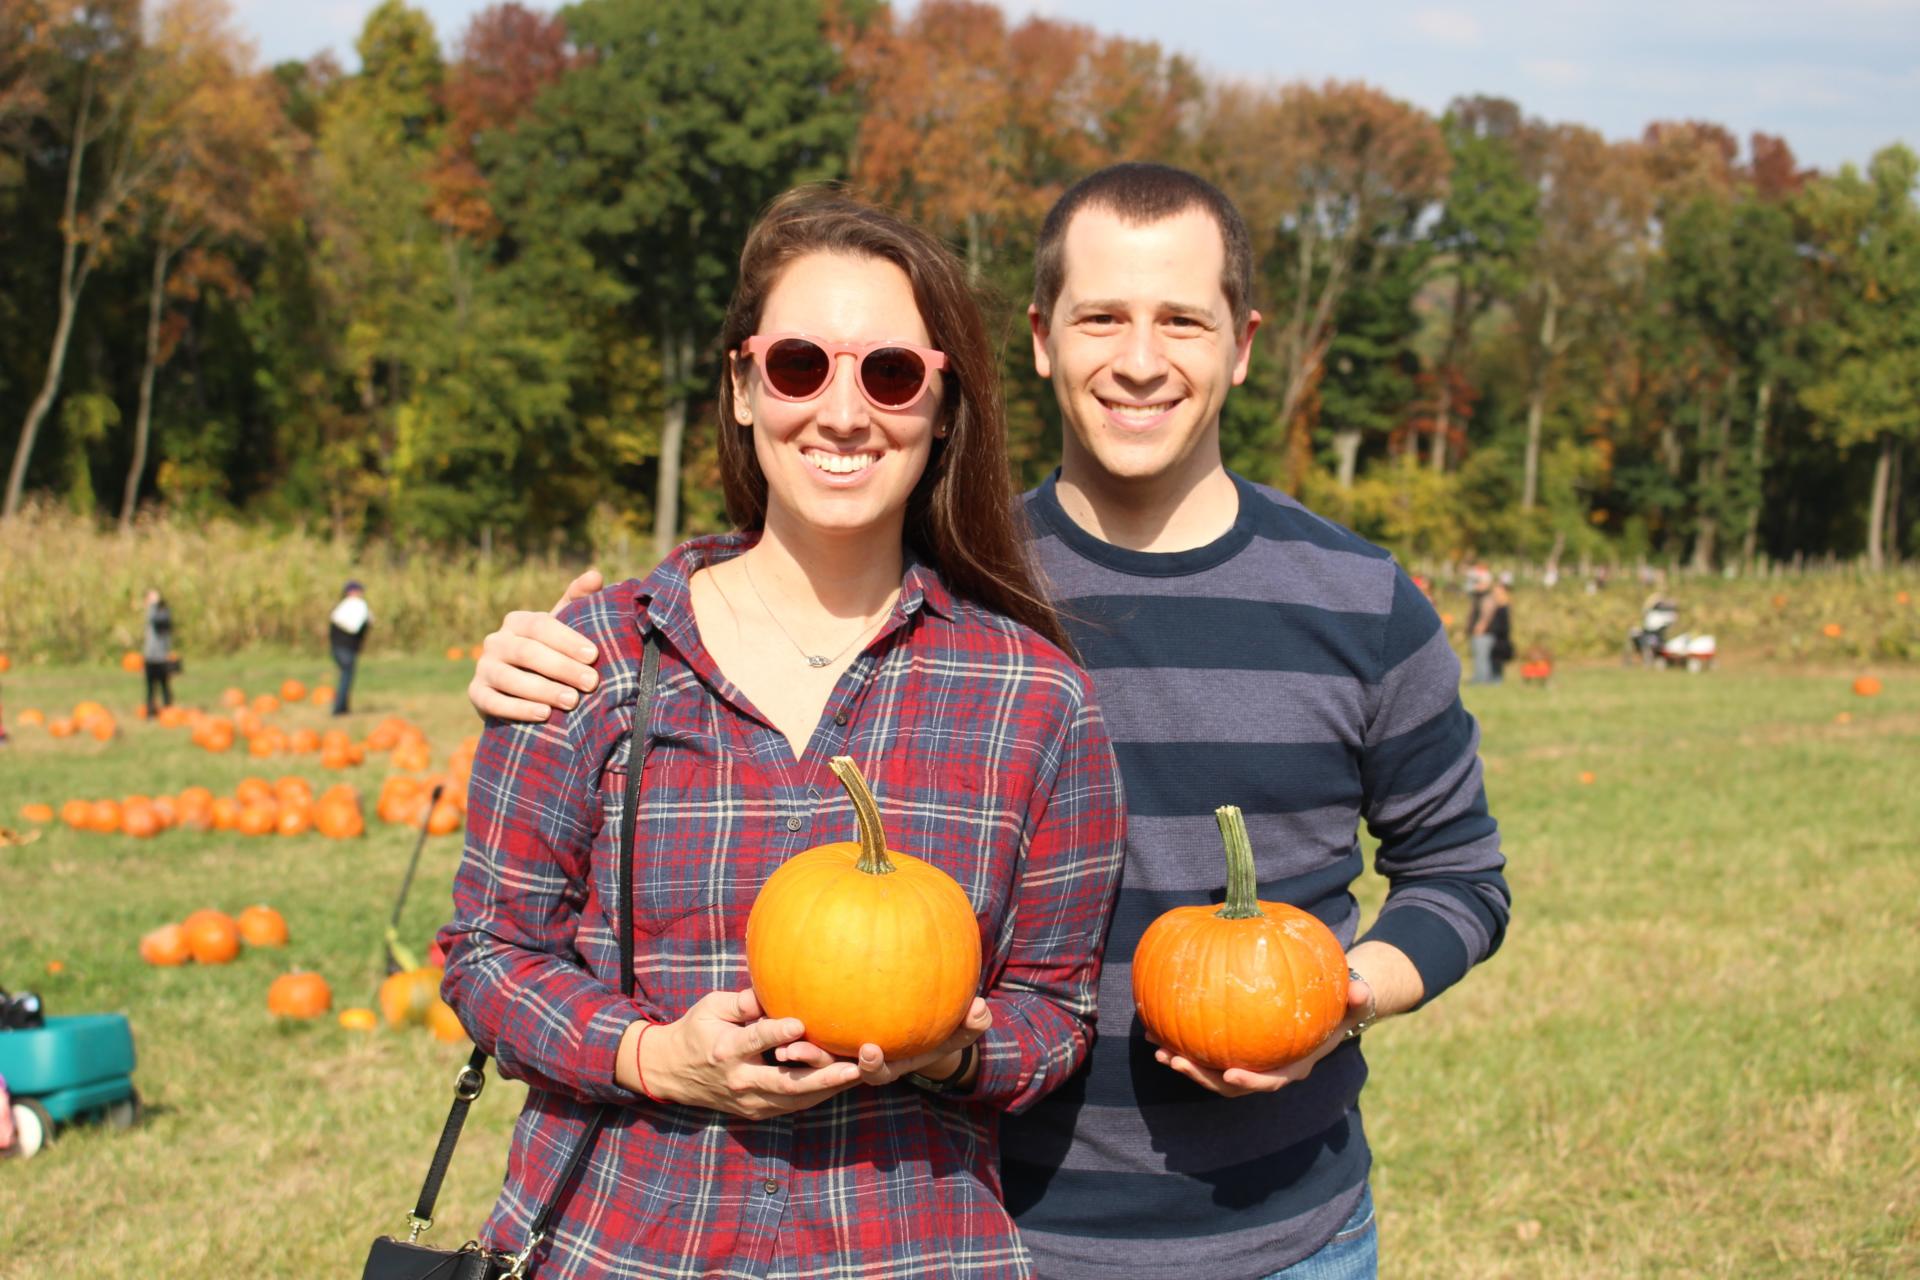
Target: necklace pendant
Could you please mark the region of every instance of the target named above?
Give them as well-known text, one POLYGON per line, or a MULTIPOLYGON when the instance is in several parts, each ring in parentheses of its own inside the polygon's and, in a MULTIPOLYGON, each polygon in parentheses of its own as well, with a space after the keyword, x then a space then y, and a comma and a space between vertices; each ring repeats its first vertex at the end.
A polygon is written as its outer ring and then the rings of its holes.
POLYGON ((824 668, 831 664, 832 659, 826 656, 812 655, 804 655, 809 666, 813 668, 824 668))

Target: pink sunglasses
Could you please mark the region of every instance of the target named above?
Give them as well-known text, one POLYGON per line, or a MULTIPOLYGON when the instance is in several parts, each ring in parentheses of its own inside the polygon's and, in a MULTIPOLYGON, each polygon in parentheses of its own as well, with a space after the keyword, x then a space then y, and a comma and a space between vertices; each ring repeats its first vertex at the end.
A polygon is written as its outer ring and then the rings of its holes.
POLYGON ((866 400, 876 408, 892 411, 908 408, 922 397, 934 371, 946 369, 947 357, 941 351, 892 340, 864 343, 833 343, 795 332, 752 335, 742 344, 742 353, 757 360, 769 392, 778 398, 792 402, 811 400, 821 394, 831 381, 836 360, 843 354, 856 357, 856 384, 866 400))

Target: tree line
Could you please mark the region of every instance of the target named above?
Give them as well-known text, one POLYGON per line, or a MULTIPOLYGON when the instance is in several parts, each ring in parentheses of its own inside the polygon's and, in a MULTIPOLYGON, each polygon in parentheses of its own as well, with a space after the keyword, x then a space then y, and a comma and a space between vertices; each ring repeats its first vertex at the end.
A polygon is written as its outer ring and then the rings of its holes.
POLYGON ((1210 175, 1239 203, 1255 235, 1258 357, 1222 423, 1228 462, 1407 554, 1655 557, 1705 570, 1803 554, 1861 556, 1874 566, 1914 552, 1920 430, 1920 159, 1898 142, 1833 174, 1804 169, 1781 138, 1665 120, 1622 142, 1490 96, 1461 96, 1439 117, 1361 82, 1261 84, 1219 80, 1156 45, 966 0, 923 0, 907 16, 872 0, 583 0, 552 13, 509 2, 481 11, 446 49, 423 12, 386 0, 365 22, 351 75, 327 54, 260 69, 221 0, 0 0, 0 456, 9 459, 4 515, 35 495, 128 524, 146 503, 195 519, 230 513, 353 539, 572 547, 622 528, 665 544, 721 522, 711 407, 719 323, 747 225, 771 197, 799 181, 840 180, 917 218, 955 246, 1000 319, 1015 462, 1029 483, 1053 465, 1060 430, 1050 390, 1032 375, 1024 316, 1039 218, 1074 178, 1115 159, 1157 158, 1210 175))

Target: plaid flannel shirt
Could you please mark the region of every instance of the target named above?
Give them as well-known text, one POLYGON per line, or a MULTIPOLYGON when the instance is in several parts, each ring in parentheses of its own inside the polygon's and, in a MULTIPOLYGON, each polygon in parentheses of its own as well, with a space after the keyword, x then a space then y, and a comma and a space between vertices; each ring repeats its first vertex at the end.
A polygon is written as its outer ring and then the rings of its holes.
POLYGON ((642 582, 627 582, 563 610, 562 618, 600 647, 602 684, 574 710, 538 726, 489 722, 473 765, 466 851, 455 885, 444 992, 477 1043, 531 1090, 512 1139, 505 1187, 481 1238, 518 1249, 593 1108, 617 1103, 538 1258, 541 1280, 587 1277, 1012 1277, 1031 1275, 1031 1261, 1000 1201, 997 1113, 1023 1109, 1071 1075, 1089 1051, 1103 936, 1121 872, 1124 811, 1115 761, 1084 673, 1035 634, 950 593, 930 569, 910 563, 894 612, 839 681, 802 760, 716 668, 700 641, 687 590, 691 575, 752 545, 745 535, 691 541, 642 582), (672 1022, 706 993, 748 986, 743 941, 748 910, 767 875, 802 848, 856 837, 852 807, 826 765, 838 753, 854 756, 872 784, 891 846, 937 863, 960 883, 975 907, 983 938, 982 992, 993 1010, 974 1087, 934 1097, 906 1083, 856 1088, 794 1115, 754 1122, 699 1107, 653 1103, 614 1083, 616 1047, 632 1021, 672 1022), (648 627, 663 638, 634 869, 635 998, 622 998, 610 911, 638 672, 648 627))

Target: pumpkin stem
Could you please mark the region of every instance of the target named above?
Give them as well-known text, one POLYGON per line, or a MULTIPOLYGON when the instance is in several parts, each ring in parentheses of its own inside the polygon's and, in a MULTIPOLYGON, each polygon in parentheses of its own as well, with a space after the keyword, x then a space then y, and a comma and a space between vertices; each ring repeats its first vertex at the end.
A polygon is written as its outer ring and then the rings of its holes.
POLYGON ((895 869, 887 856, 882 821, 871 791, 858 766, 850 756, 831 757, 830 767, 849 795, 856 813, 861 851, 857 866, 864 873, 878 875, 891 874, 895 869))
POLYGON ((1226 850, 1228 873, 1224 905, 1215 912, 1216 917, 1227 919, 1255 918, 1263 915, 1257 896, 1257 882, 1250 838, 1240 809, 1235 806, 1223 806, 1216 809, 1216 817, 1226 850))

